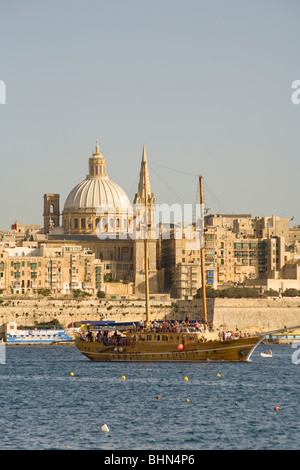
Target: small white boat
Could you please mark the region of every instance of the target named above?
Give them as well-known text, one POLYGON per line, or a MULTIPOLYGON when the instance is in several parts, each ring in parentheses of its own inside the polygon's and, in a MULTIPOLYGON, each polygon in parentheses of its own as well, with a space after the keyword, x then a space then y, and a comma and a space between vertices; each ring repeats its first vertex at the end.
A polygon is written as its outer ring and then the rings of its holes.
POLYGON ((265 353, 261 352, 261 357, 272 357, 272 351, 271 350, 267 353, 265 353))

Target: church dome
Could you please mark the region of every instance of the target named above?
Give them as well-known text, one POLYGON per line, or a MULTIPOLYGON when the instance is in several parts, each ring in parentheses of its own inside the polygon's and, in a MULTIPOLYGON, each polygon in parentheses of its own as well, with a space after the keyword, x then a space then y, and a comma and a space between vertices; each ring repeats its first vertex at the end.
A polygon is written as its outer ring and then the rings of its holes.
POLYGON ((88 178, 75 186, 69 194, 65 202, 64 210, 93 209, 97 210, 98 209, 114 208, 122 211, 130 210, 130 202, 124 190, 117 184, 107 178, 88 178))
POLYGON ((100 219, 105 217, 105 210, 111 214, 115 212, 117 227, 127 228, 131 218, 132 210, 130 202, 124 190, 117 184, 110 180, 106 172, 106 160, 99 151, 98 141, 97 140, 96 149, 89 161, 89 173, 86 178, 74 187, 69 194, 65 202, 63 212, 63 223, 64 229, 70 233, 95 233, 100 219))

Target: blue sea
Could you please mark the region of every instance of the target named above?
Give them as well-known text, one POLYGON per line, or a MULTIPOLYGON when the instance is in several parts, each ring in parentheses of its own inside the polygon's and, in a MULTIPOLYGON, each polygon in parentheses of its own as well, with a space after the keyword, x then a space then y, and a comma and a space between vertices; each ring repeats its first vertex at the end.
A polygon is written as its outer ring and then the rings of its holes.
POLYGON ((210 450, 298 450, 300 446, 300 366, 294 361, 297 350, 288 345, 272 345, 273 358, 260 357, 260 351, 268 352, 269 346, 261 345, 255 350, 250 363, 98 363, 89 361, 72 345, 47 345, 41 346, 6 346, 6 363, 0 365, 0 400, 1 406, 0 421, 1 427, 0 450, 103 450, 110 453, 119 450, 179 450, 183 451, 210 450), (104 433, 100 428, 106 423, 110 432, 104 433))

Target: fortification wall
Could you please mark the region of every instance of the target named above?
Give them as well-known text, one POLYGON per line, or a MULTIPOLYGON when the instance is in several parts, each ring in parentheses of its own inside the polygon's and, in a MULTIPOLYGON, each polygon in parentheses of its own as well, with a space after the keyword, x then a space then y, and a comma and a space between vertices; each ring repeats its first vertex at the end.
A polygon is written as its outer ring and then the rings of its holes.
MULTIPOLYGON (((18 326, 27 326, 56 319, 65 327, 71 323, 86 320, 99 320, 106 319, 118 322, 130 322, 145 319, 145 304, 143 300, 101 300, 89 299, 80 301, 72 300, 42 299, 9 299, 3 299, 0 309, 0 325, 12 320, 17 321, 18 326)), ((286 299, 269 299, 208 299, 208 321, 212 321, 216 329, 238 331, 267 331, 288 326, 300 326, 300 298, 286 299)), ((172 300, 154 300, 150 301, 151 309, 151 320, 176 319, 183 320, 188 314, 191 320, 202 320, 202 304, 201 300, 176 301, 172 300)))

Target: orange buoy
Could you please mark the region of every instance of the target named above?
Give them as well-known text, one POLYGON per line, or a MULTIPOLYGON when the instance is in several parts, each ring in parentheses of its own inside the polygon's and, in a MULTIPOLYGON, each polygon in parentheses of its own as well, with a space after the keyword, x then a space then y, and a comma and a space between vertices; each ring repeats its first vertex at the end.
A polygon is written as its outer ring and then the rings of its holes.
POLYGON ((179 344, 177 347, 178 350, 181 351, 185 348, 184 347, 183 344, 179 344))
POLYGON ((277 406, 273 408, 275 409, 273 410, 277 411, 281 408, 277 406))

